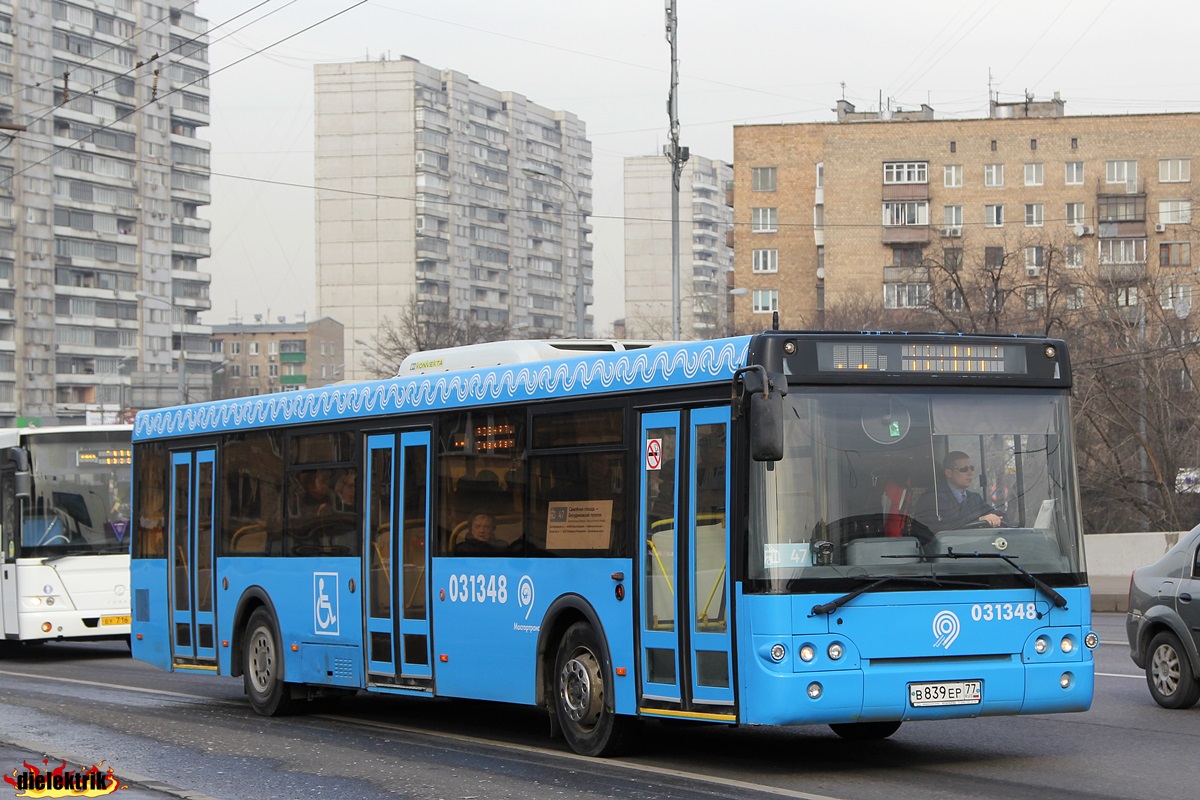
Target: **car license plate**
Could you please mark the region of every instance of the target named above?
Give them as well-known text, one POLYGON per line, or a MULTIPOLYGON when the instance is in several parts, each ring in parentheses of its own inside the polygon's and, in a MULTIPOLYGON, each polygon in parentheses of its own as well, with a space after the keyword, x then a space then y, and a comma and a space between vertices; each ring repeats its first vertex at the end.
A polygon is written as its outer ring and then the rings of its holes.
POLYGON ((922 683, 909 684, 910 704, 915 707, 958 705, 979 704, 981 700, 981 681, 950 681, 948 682, 922 683))
POLYGON ((100 621, 102 626, 117 625, 131 625, 131 615, 111 615, 109 616, 102 616, 100 621))

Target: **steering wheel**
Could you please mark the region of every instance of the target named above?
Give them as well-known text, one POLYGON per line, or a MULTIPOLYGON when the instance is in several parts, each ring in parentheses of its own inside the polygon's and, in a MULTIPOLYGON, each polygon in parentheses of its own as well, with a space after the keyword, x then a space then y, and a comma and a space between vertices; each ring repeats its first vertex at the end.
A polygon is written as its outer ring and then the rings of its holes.
POLYGON ((968 524, 961 526, 961 529, 966 530, 983 529, 993 527, 985 520, 976 520, 968 524))

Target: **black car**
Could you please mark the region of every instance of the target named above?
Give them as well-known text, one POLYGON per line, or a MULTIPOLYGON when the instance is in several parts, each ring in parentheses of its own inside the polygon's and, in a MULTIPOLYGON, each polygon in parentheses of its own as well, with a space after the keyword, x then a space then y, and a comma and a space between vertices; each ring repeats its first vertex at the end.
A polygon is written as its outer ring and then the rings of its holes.
POLYGON ((1156 563, 1136 569, 1130 582, 1127 632, 1133 661, 1145 670, 1148 686, 1155 701, 1164 708, 1185 709, 1194 706, 1200 698, 1200 652, 1200 525, 1189 532, 1156 563))

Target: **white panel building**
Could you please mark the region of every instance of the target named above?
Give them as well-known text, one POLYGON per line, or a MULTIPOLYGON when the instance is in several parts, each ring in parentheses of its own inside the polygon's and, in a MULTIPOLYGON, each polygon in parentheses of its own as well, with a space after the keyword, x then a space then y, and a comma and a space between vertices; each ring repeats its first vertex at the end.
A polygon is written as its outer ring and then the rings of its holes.
POLYGON ((347 378, 368 378, 364 364, 374 359, 369 349, 385 319, 395 322, 403 313, 445 318, 453 310, 489 325, 507 326, 513 335, 591 336, 592 322, 586 308, 592 301, 592 255, 590 233, 592 158, 584 124, 573 113, 541 107, 519 94, 491 89, 456 71, 437 69, 406 57, 399 60, 320 65, 315 68, 317 313, 345 324, 347 378))
POLYGON ((209 202, 209 145, 197 135, 209 122, 207 20, 162 3, 127 0, 23 0, 0 3, 0 427, 28 422, 46 425, 113 419, 129 409, 207 398, 212 368, 208 331, 197 315, 208 308, 210 276, 198 268, 209 253, 209 223, 198 215, 209 202))
MULTIPOLYGON (((680 189, 680 339, 707 339, 727 333, 731 298, 729 281, 733 265, 731 238, 733 210, 726 202, 726 186, 732 179, 731 165, 692 154, 683 167, 680 189)), ((643 156, 624 159, 625 333, 632 338, 672 338, 673 307, 672 296, 671 161, 663 156, 643 156)))

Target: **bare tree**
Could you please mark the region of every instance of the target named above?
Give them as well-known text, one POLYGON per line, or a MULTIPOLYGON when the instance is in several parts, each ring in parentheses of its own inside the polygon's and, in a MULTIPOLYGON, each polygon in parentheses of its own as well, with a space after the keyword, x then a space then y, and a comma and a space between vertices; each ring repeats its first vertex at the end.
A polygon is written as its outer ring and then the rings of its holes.
POLYGON ((374 377, 389 377, 396 374, 396 369, 406 356, 414 352, 501 340, 510 338, 512 328, 506 323, 479 322, 472 313, 450 308, 446 305, 413 299, 399 311, 395 320, 385 316, 371 342, 373 353, 364 356, 364 366, 374 377))

